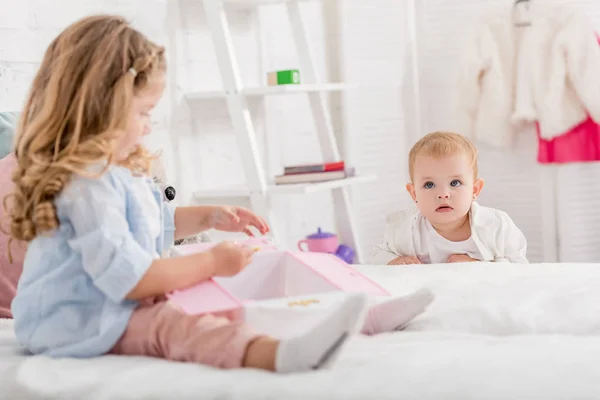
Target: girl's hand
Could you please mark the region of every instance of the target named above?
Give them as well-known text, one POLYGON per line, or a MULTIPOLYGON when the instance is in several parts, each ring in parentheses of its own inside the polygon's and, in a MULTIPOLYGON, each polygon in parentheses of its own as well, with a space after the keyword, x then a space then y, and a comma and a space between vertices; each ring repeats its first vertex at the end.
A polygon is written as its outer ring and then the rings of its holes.
POLYGON ((160 295, 148 297, 141 300, 140 301, 140 305, 143 306, 151 306, 158 303, 168 300, 165 294, 161 295, 160 295))
POLYGON ((448 258, 447 262, 449 263, 470 262, 475 262, 480 261, 480 260, 472 258, 465 254, 453 254, 448 258))
POLYGON ((209 216, 211 226, 215 229, 228 232, 243 232, 249 236, 254 236, 253 232, 249 228, 254 227, 263 235, 269 232, 269 228, 265 220, 247 209, 241 207, 223 206, 216 206, 209 216))
POLYGON ((229 242, 223 242, 209 250, 212 256, 214 271, 214 275, 227 277, 236 275, 244 269, 251 261, 255 250, 229 242))

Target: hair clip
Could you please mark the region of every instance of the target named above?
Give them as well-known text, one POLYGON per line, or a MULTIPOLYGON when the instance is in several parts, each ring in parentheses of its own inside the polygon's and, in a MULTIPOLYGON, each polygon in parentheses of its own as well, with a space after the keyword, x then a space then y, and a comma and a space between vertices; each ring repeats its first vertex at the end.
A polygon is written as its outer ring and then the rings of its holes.
POLYGON ((135 79, 136 75, 137 77, 138 72, 132 67, 128 69, 128 73, 131 73, 135 79))

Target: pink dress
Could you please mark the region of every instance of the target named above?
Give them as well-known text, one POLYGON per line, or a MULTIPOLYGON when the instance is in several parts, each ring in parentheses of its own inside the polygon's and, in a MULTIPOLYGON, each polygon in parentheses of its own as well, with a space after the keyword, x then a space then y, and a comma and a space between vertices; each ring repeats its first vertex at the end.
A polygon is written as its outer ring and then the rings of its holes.
POLYGON ((12 263, 9 261, 8 252, 8 245, 9 237, 5 232, 9 232, 9 227, 5 210, 3 204, 5 196, 13 190, 13 184, 11 177, 12 173, 16 164, 16 159, 12 153, 0 160, 0 226, 3 230, 0 230, 0 318, 12 318, 10 307, 12 300, 15 296, 17 284, 22 271, 26 247, 23 243, 14 241, 11 245, 12 263))
POLYGON ((536 130, 538 141, 538 162, 542 164, 588 162, 600 160, 600 126, 588 116, 586 120, 575 126, 569 131, 564 134, 549 140, 542 138, 539 124, 536 122, 536 130))

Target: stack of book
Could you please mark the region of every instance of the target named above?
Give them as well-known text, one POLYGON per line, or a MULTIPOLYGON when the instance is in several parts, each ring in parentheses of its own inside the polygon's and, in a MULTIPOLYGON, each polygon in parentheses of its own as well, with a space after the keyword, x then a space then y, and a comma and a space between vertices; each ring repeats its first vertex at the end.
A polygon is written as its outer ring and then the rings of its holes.
POLYGON ((355 172, 353 168, 346 168, 344 161, 340 161, 338 162, 289 166, 284 168, 284 174, 275 177, 275 184, 278 185, 290 184, 313 183, 347 178, 355 175, 355 172))

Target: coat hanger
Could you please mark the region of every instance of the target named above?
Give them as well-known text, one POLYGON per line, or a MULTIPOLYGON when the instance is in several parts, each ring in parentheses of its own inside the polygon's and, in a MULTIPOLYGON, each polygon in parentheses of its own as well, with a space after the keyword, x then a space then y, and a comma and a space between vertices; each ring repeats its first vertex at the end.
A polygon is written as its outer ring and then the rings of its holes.
POLYGON ((513 7, 513 17, 515 20, 514 25, 517 27, 526 27, 531 26, 530 14, 531 0, 515 0, 513 7), (518 12, 519 20, 516 19, 518 12))

